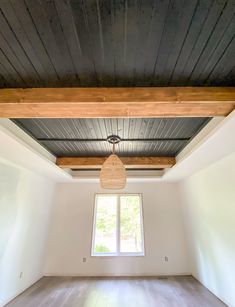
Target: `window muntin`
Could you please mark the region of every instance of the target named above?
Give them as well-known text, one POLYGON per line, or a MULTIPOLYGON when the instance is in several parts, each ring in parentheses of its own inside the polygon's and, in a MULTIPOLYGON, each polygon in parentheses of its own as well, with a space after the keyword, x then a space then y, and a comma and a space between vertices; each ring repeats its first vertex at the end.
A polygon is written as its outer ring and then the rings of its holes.
POLYGON ((144 254, 143 217, 142 212, 142 200, 140 194, 97 194, 96 197, 94 213, 92 247, 92 256, 143 256, 144 254))

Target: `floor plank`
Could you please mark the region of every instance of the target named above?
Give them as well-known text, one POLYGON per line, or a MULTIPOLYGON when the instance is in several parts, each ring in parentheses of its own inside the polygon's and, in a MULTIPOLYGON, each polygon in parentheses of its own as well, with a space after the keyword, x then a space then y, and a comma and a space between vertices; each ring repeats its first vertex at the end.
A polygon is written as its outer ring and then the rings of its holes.
POLYGON ((9 307, 65 307, 145 307, 196 307, 200 306, 207 307, 220 307, 227 306, 223 303, 191 276, 179 276, 175 277, 164 277, 160 278, 150 277, 127 278, 115 277, 110 278, 80 277, 44 277, 7 305, 9 307))

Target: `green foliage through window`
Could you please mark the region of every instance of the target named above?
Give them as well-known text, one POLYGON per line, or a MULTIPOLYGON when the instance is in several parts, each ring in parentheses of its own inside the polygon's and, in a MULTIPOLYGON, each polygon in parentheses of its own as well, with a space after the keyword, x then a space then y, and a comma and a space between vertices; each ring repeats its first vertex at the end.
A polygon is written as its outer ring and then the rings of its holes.
POLYGON ((98 253, 106 253, 110 252, 110 249, 108 248, 104 245, 100 244, 101 245, 96 245, 95 248, 95 252, 98 253))
POLYGON ((94 246, 93 253, 98 254, 106 254, 110 253, 114 254, 127 253, 136 253, 143 254, 142 214, 141 209, 141 200, 140 195, 134 194, 119 194, 115 195, 111 194, 98 194, 96 200, 96 206, 93 245, 94 246))

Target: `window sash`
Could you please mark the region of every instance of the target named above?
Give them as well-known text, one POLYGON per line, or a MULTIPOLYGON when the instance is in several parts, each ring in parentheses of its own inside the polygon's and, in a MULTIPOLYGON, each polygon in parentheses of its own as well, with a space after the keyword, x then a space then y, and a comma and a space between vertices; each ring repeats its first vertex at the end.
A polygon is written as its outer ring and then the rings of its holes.
POLYGON ((102 193, 97 193, 95 196, 95 202, 93 214, 94 214, 93 221, 92 241, 91 256, 107 257, 108 256, 143 256, 145 255, 144 242, 143 209, 142 195, 138 193, 128 193, 120 194, 102 193), (96 227, 97 209, 97 205, 99 196, 115 196, 117 199, 117 204, 116 208, 117 212, 116 225, 116 252, 96 252, 94 251, 95 245, 96 227), (124 196, 138 196, 139 198, 140 212, 140 216, 141 238, 141 252, 121 252, 120 249, 120 235, 121 237, 120 228, 120 223, 121 201, 121 197, 124 196))

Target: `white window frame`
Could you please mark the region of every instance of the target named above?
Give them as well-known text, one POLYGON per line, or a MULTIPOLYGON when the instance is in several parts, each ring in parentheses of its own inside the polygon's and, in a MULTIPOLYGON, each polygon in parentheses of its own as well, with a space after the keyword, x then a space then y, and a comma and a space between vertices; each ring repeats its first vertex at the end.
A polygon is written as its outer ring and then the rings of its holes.
POLYGON ((106 257, 131 256, 145 256, 144 232, 144 226, 143 207, 142 194, 138 193, 121 193, 123 194, 117 193, 97 193, 95 196, 95 201, 93 215, 93 226, 92 237, 91 252, 91 256, 98 257, 106 257), (100 252, 98 253, 94 252, 96 226, 97 204, 98 197, 103 195, 105 196, 109 195, 110 196, 116 196, 117 198, 117 205, 116 236, 117 252, 113 253, 109 252, 110 253, 100 252), (141 229, 142 245, 141 243, 142 251, 140 252, 120 252, 120 200, 121 196, 127 196, 125 195, 139 196, 140 202, 140 217, 141 229))

